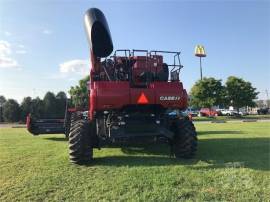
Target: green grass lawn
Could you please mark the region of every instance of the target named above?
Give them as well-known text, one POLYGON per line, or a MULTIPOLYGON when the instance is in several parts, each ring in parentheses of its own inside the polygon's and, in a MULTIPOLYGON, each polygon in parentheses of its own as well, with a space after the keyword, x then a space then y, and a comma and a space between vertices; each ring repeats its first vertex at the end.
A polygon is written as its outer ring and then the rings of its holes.
POLYGON ((270 161, 269 157, 270 139, 270 122, 261 123, 235 123, 213 124, 196 124, 199 136, 199 144, 197 156, 192 160, 177 160, 168 156, 169 148, 165 145, 147 145, 143 147, 105 148, 94 152, 95 161, 93 165, 81 166, 69 164, 67 142, 62 135, 53 135, 33 137, 24 129, 10 129, 4 128, 0 129, 0 201, 113 201, 195 201, 267 201, 270 197, 270 161))

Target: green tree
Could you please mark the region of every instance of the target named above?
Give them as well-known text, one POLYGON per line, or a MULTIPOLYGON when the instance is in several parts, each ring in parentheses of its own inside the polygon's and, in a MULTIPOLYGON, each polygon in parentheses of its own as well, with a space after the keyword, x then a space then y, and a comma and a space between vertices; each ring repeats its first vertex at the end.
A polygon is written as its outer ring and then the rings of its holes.
POLYGON ((65 113, 67 98, 66 93, 62 91, 58 92, 56 95, 57 109, 56 113, 57 117, 64 117, 65 113))
POLYGON ((65 92, 61 91, 57 93, 56 96, 57 99, 66 100, 67 97, 65 92))
POLYGON ((10 122, 14 122, 19 121, 20 117, 20 107, 17 101, 13 99, 9 99, 4 103, 3 110, 3 115, 4 121, 10 122))
POLYGON ((226 103, 226 99, 224 87, 221 82, 221 80, 217 80, 211 77, 210 78, 206 78, 204 77, 203 79, 196 82, 192 88, 190 93, 191 97, 191 105, 199 108, 204 107, 211 108, 212 106, 219 105, 225 105, 226 103))
POLYGON ((79 81, 79 85, 74 86, 73 88, 73 85, 69 91, 70 96, 71 95, 72 104, 76 107, 88 108, 89 97, 87 87, 87 83, 88 83, 90 79, 89 76, 86 76, 86 77, 82 79, 79 81))
POLYGON ((21 116, 20 120, 24 122, 26 121, 26 117, 28 114, 33 112, 32 105, 32 98, 30 97, 25 97, 22 102, 20 106, 21 110, 21 116))
POLYGON ((38 97, 32 100, 32 107, 31 116, 38 119, 39 118, 45 117, 44 116, 44 102, 38 97))
POLYGON ((2 95, 0 95, 0 105, 2 105, 6 102, 6 98, 2 95))
POLYGON ((252 85, 251 83, 240 78, 233 76, 229 76, 226 82, 226 91, 228 99, 231 105, 239 111, 239 108, 247 106, 253 107, 256 106, 254 99, 256 99, 258 94, 260 93, 256 92, 256 88, 252 87, 252 85))
POLYGON ((44 105, 44 116, 47 118, 58 118, 56 117, 57 115, 57 101, 55 96, 54 93, 50 92, 47 92, 44 97, 43 101, 44 105))
POLYGON ((6 98, 2 95, 0 95, 0 122, 3 122, 3 106, 6 101, 6 98))

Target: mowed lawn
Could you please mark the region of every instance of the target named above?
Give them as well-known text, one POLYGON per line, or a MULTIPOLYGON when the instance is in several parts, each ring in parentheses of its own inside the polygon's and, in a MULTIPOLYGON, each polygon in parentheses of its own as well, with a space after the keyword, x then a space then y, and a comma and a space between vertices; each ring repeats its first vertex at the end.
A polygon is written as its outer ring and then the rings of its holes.
POLYGON ((270 122, 252 123, 221 123, 217 124, 209 123, 200 123, 196 124, 199 140, 199 145, 196 158, 192 160, 177 160, 168 156, 169 148, 165 145, 146 145, 142 147, 106 148, 94 151, 95 162, 91 165, 79 166, 69 163, 67 142, 63 135, 32 136, 24 129, 12 129, 4 128, 0 129, 0 201, 113 201, 195 201, 268 201, 270 197, 270 156, 270 122))

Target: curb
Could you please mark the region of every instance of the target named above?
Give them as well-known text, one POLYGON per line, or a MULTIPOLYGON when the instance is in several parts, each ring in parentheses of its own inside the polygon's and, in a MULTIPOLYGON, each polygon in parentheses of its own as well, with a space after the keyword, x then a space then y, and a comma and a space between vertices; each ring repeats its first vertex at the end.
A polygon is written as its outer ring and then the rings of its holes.
POLYGON ((211 121, 211 123, 227 123, 227 121, 221 120, 217 120, 215 121, 211 121))
POLYGON ((10 128, 26 128, 26 126, 13 126, 10 128))
POLYGON ((248 120, 242 120, 242 122, 257 122, 259 120, 255 119, 252 119, 248 120))

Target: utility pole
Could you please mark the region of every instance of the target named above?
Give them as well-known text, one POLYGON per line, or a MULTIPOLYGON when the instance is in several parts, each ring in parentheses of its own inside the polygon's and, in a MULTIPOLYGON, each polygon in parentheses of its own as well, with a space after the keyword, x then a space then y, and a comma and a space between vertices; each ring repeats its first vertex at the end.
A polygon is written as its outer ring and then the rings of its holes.
POLYGON ((200 59, 200 77, 202 81, 203 76, 202 75, 202 63, 201 59, 202 57, 206 57, 206 53, 203 45, 197 45, 195 48, 195 56, 199 57, 200 59))
POLYGON ((200 59, 200 75, 202 81, 202 70, 201 57, 199 57, 200 59))

